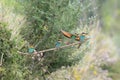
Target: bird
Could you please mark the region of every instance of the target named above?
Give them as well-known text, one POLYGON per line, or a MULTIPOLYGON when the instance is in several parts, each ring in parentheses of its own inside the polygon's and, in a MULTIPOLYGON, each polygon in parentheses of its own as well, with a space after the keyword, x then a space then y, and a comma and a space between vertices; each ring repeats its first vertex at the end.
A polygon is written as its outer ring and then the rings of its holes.
POLYGON ((29 53, 33 53, 35 49, 33 49, 35 48, 31 45, 28 50, 29 53))
POLYGON ((77 33, 73 34, 70 33, 63 30, 61 30, 61 32, 64 36, 73 40, 79 41, 80 39, 77 33))
POLYGON ((76 34, 72 34, 63 30, 61 30, 61 33, 66 37, 72 39, 72 43, 74 39, 75 40, 80 42, 78 48, 80 47, 83 42, 84 42, 86 37, 85 36, 89 33, 82 32, 80 36, 78 35, 80 34, 74 33, 76 34))
POLYGON ((86 32, 85 34, 84 31, 80 37, 80 41, 83 42, 85 39, 86 32))
POLYGON ((83 42, 84 42, 86 37, 85 36, 89 33, 82 32, 79 38, 81 39, 79 40, 80 42, 78 46, 78 49, 80 47, 83 42))
POLYGON ((63 40, 59 39, 55 44, 55 47, 58 48, 61 46, 61 41, 63 40))

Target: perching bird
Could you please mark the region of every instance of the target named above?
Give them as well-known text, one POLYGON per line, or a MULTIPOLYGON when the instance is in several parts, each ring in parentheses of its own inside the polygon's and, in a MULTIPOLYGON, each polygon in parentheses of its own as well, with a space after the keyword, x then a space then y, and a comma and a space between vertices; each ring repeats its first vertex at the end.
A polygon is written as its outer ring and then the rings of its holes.
POLYGON ((79 48, 83 42, 84 42, 86 37, 85 36, 89 33, 82 32, 80 36, 78 34, 74 34, 76 35, 70 33, 63 30, 61 30, 61 32, 64 36, 73 40, 74 38, 76 41, 80 41, 81 42, 78 47, 79 48))
POLYGON ((35 49, 34 48, 33 46, 30 46, 28 50, 29 53, 33 53, 35 49))
POLYGON ((85 36, 89 33, 86 33, 82 32, 79 38, 80 38, 80 42, 81 42, 78 47, 78 49, 85 40, 85 36))
POLYGON ((80 40, 82 43, 85 39, 85 34, 83 32, 82 35, 80 36, 80 40))
POLYGON ((55 43, 55 47, 58 48, 61 46, 61 39, 60 39, 55 43))

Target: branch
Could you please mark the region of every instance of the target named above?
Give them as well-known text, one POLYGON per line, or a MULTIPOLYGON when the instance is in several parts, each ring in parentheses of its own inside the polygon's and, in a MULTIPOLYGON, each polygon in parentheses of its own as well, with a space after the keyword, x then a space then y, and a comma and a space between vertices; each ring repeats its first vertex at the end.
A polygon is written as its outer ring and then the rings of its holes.
POLYGON ((40 53, 41 53, 50 51, 60 49, 64 48, 75 45, 82 43, 80 42, 76 42, 78 43, 67 44, 69 45, 62 46, 58 48, 52 48, 40 51, 37 52, 40 53))
MULTIPOLYGON (((78 43, 67 44, 69 45, 62 46, 58 48, 52 48, 39 51, 37 52, 40 53, 46 52, 50 51, 60 49, 64 48, 75 45, 80 44, 80 42, 76 42, 78 43)), ((25 53, 18 51, 17 52, 21 54, 30 55, 30 53, 25 53)))
POLYGON ((0 66, 2 66, 3 58, 4 53, 2 53, 0 62, 0 66))
MULTIPOLYGON (((75 45, 79 44, 83 44, 80 42, 76 42, 78 43, 73 43, 63 46, 62 46, 58 48, 52 48, 39 51, 36 52, 38 53, 42 53, 55 50, 64 48, 75 45)), ((18 53, 27 55, 31 55, 33 54, 25 53, 18 51, 18 53)), ((88 40, 87 38, 83 43, 88 40)))

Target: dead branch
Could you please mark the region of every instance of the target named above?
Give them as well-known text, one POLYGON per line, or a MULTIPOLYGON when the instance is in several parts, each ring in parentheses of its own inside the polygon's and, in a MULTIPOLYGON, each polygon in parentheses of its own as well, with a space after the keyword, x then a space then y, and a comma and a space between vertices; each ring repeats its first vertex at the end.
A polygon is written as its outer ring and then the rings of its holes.
POLYGON ((40 53, 41 53, 50 51, 60 49, 64 48, 75 45, 82 43, 80 42, 76 42, 78 43, 73 43, 63 46, 62 46, 58 48, 52 48, 40 51, 37 52, 40 53))
POLYGON ((3 58, 4 53, 2 53, 0 62, 0 66, 2 66, 3 58))
MULTIPOLYGON (((59 47, 60 48, 52 48, 39 51, 36 52, 38 53, 42 53, 55 50, 64 48, 75 45, 79 44, 83 44, 80 42, 75 42, 77 43, 73 43, 59 47)), ((33 54, 25 53, 18 51, 18 53, 25 55, 35 55, 33 54)), ((87 38, 83 43, 88 40, 87 38)))

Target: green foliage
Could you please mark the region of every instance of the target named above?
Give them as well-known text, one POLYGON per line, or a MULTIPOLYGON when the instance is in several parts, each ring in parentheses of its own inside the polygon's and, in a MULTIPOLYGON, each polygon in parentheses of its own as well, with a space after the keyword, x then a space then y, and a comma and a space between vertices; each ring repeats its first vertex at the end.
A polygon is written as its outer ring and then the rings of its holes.
POLYGON ((114 63, 111 65, 104 65, 103 64, 102 69, 110 71, 109 72, 109 77, 110 77, 114 80, 119 80, 120 76, 119 77, 120 73, 120 70, 119 69, 120 65, 119 60, 118 61, 114 63))
POLYGON ((6 28, 6 23, 1 22, 0 25, 0 46, 1 44, 0 49, 0 54, 1 52, 0 57, 3 53, 6 57, 5 57, 7 60, 10 55, 11 57, 11 53, 14 45, 14 42, 10 41, 11 34, 10 31, 9 32, 6 28))
POLYGON ((7 8, 8 7, 14 11, 16 14, 16 12, 20 14, 21 12, 22 14, 24 10, 22 5, 19 3, 17 2, 22 2, 22 0, 1 0, 0 2, 2 5, 3 6, 7 8))
POLYGON ((21 72, 20 67, 23 67, 19 64, 21 63, 20 61, 21 57, 20 57, 18 53, 17 55, 17 50, 15 46, 16 45, 15 41, 10 40, 11 36, 11 31, 8 30, 6 25, 7 25, 6 23, 2 22, 0 22, 0 58, 2 59, 2 63, 0 69, 1 69, 0 72, 0 77, 1 75, 0 79, 3 80, 1 79, 6 80, 10 79, 8 80, 14 80, 12 79, 16 80, 14 79, 21 80, 22 80, 22 70, 21 72), (3 54, 3 59, 2 57, 3 54))
MULTIPOLYGON (((27 18, 28 23, 29 21, 29 25, 27 25, 27 27, 21 32, 23 33, 25 37, 30 43, 35 45, 36 44, 41 40, 42 41, 38 44, 39 46, 40 47, 36 47, 40 49, 45 48, 46 44, 43 43, 52 43, 52 45, 55 40, 55 38, 57 39, 60 37, 58 36, 60 29, 62 29, 63 28, 68 30, 71 29, 75 28, 77 23, 77 21, 79 17, 79 6, 77 7, 72 4, 73 3, 68 0, 54 1, 55 0, 46 1, 48 0, 41 1, 43 0, 38 1, 40 0, 35 0, 33 1, 29 1, 30 4, 29 4, 25 10, 27 13, 26 12, 27 18), (40 45, 44 45, 45 46, 40 46, 40 45), (52 42, 51 40, 52 38, 52 42)), ((47 47, 51 47, 51 45, 47 44, 47 47)))
MULTIPOLYGON (((40 50, 55 47, 55 43, 59 38, 63 38, 61 34, 59 33, 60 31, 60 29, 66 29, 67 31, 71 31, 71 29, 73 29, 77 27, 78 22, 77 22, 80 16, 80 8, 79 4, 81 4, 76 1, 78 0, 73 1, 69 0, 63 0, 57 1, 53 0, 47 1, 49 0, 35 0, 33 1, 28 1, 29 4, 25 5, 26 8, 25 9, 26 14, 28 23, 25 28, 22 29, 21 33, 26 40, 31 44, 35 46, 37 50, 40 50)), ((55 52, 49 52, 45 53, 46 56, 50 56, 49 57, 45 57, 46 61, 45 59, 44 63, 49 65, 57 64, 53 66, 60 66, 59 67, 63 65, 68 65, 72 63, 73 62, 67 61, 68 56, 72 54, 69 50, 64 50, 60 52, 59 51, 55 52), (50 59, 52 59, 51 61, 47 61, 50 59), (53 59, 51 58, 52 56, 53 58, 53 59), (63 53, 65 54, 62 54, 63 53), (60 63, 62 64, 59 64, 60 63), (58 64, 60 65, 57 65, 58 64)))

